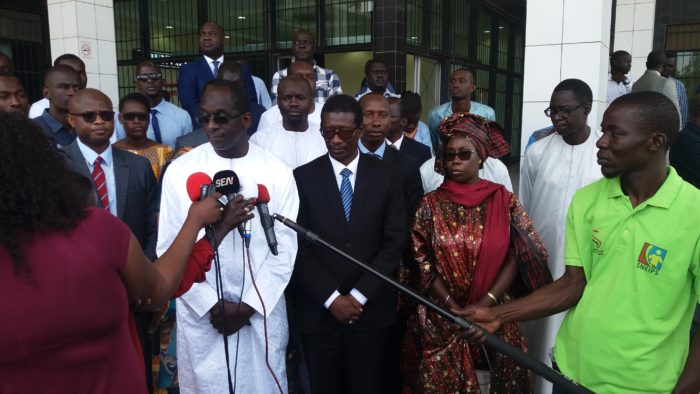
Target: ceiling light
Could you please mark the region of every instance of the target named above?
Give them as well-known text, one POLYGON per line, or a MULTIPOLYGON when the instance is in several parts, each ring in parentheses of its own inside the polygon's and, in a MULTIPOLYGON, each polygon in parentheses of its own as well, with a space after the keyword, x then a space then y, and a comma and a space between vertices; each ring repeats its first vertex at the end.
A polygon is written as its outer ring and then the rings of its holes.
POLYGON ((417 36, 413 36, 409 39, 413 40, 417 40, 419 38, 417 36))
POLYGON ((166 29, 174 29, 174 27, 170 25, 166 25, 165 28, 166 29))
POLYGON ((244 16, 238 16, 237 19, 241 20, 245 20, 247 18, 244 16))
POLYGON ((225 35, 225 39, 230 39, 230 36, 229 35, 225 35))
POLYGON ((488 34, 490 34, 491 31, 489 30, 484 30, 483 33, 488 34))

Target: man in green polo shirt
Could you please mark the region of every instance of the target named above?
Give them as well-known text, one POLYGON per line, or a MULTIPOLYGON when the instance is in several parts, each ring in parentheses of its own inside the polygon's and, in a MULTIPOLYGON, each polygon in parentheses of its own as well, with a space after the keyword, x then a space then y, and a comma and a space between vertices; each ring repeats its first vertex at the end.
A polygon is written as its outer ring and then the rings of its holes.
MULTIPOLYGON (((700 191, 680 178, 674 169, 665 165, 666 151, 677 134, 678 113, 672 102, 658 92, 640 92, 622 96, 614 101, 605 112, 602 124, 603 136, 597 141, 598 159, 604 178, 577 191, 569 208, 567 219, 565 257, 566 271, 563 277, 523 298, 491 308, 473 307, 465 316, 493 333, 504 322, 534 319, 570 309, 559 331, 555 348, 555 360, 562 373, 597 393, 698 393, 700 389, 700 340, 696 339, 690 347, 688 334, 695 305, 700 299, 700 191)), ((477 329, 467 332, 475 339, 481 339, 477 329)))

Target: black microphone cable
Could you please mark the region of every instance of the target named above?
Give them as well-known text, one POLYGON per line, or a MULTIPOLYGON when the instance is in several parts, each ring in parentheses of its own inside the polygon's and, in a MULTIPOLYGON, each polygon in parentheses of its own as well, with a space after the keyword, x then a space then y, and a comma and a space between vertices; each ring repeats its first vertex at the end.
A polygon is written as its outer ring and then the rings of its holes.
POLYGON ((214 245, 214 255, 215 279, 217 298, 217 302, 220 307, 221 313, 224 348, 227 371, 227 377, 229 390, 229 394, 234 394, 235 392, 234 385, 231 379, 230 366, 230 361, 228 341, 226 334, 226 324, 224 307, 223 286, 220 261, 219 257, 218 248, 219 245, 216 242, 216 234, 212 225, 211 230, 211 239, 214 245))

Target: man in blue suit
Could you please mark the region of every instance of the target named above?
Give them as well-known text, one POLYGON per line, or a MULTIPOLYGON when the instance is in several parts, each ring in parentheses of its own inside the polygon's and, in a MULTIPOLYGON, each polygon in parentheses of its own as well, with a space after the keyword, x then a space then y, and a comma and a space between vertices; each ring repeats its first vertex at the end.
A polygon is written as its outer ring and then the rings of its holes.
MULTIPOLYGON (((177 84, 179 100, 182 108, 190 114, 193 124, 196 129, 196 118, 199 114, 202 93, 205 84, 217 76, 218 70, 224 61, 224 47, 225 33, 221 26, 213 22, 207 22, 202 25, 199 34, 199 48, 202 55, 181 67, 177 84)), ((255 87, 248 66, 244 64, 243 68, 244 74, 244 84, 246 93, 256 101, 255 87)))

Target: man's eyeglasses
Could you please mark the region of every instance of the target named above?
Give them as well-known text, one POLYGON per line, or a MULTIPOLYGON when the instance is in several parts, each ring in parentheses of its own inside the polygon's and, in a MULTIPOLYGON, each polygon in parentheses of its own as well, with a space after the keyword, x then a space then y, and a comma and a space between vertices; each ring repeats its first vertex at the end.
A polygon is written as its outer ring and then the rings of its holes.
POLYGON ((137 119, 140 121, 145 121, 149 119, 149 114, 144 112, 127 112, 125 113, 121 113, 121 116, 125 119, 129 121, 133 121, 133 120, 137 119))
POLYGON ((201 115, 197 117, 197 122, 201 125, 208 124, 212 119, 216 124, 221 125, 227 124, 231 121, 243 115, 246 112, 242 112, 237 115, 233 116, 221 115, 201 115))
POLYGON ((343 129, 337 128, 333 129, 329 128, 321 128, 321 133, 325 140, 332 140, 334 136, 337 135, 343 140, 347 140, 351 138, 356 130, 356 128, 350 129, 343 129))
POLYGON ((159 73, 145 73, 136 76, 136 80, 143 82, 150 80, 156 81, 161 80, 163 74, 159 73))
POLYGON ((469 161, 472 155, 475 151, 466 150, 462 150, 458 152, 456 152, 448 151, 444 152, 444 157, 445 161, 452 161, 457 157, 462 161, 469 161))
POLYGON ((543 111, 547 117, 553 117, 557 115, 559 115, 562 117, 567 117, 573 112, 579 108, 583 107, 584 105, 583 104, 573 107, 549 107, 543 111))
POLYGON ((111 111, 88 111, 90 112, 76 113, 71 113, 71 115, 78 116, 82 117, 83 120, 88 123, 92 123, 96 121, 98 115, 103 121, 112 121, 114 118, 115 112, 111 111))

